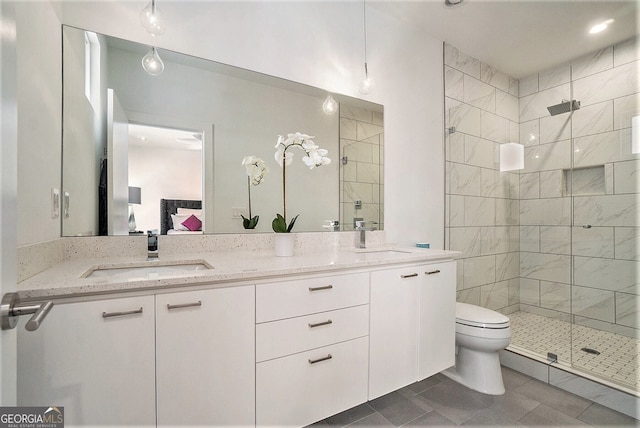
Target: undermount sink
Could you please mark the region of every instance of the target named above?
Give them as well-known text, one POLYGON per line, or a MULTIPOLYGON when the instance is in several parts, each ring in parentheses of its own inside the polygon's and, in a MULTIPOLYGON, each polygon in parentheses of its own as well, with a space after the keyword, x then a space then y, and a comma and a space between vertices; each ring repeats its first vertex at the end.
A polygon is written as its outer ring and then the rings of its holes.
POLYGON ((81 276, 85 278, 99 278, 148 279, 194 271, 200 271, 214 268, 202 260, 195 260, 197 261, 159 263, 157 262, 149 262, 137 264, 116 265, 105 267, 100 266, 94 267, 81 276))
POLYGON ((355 251, 357 254, 362 256, 367 259, 371 259, 373 258, 378 259, 387 258, 391 258, 395 256, 398 256, 411 253, 410 251, 406 251, 389 249, 359 249, 355 251))

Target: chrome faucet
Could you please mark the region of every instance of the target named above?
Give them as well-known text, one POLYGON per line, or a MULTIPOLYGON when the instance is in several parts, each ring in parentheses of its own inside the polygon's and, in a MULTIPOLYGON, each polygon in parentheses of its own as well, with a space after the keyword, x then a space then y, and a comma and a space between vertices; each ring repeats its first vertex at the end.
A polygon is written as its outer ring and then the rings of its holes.
POLYGON ((148 238, 148 260, 160 258, 159 257, 159 242, 157 234, 150 231, 149 231, 147 236, 148 238))
POLYGON ((360 248, 366 248, 366 238, 365 234, 366 228, 365 229, 366 223, 365 221, 356 221, 355 223, 356 227, 356 231, 360 232, 359 233, 359 242, 357 247, 360 248))

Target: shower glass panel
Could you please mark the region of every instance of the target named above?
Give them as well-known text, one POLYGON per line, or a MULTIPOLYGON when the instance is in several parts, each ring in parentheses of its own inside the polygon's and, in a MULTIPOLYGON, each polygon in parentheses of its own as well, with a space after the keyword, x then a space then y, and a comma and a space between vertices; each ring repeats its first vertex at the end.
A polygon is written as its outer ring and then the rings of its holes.
MULTIPOLYGON (((572 66, 572 85, 575 97, 581 101, 581 110, 572 114, 572 168, 568 176, 572 190, 572 217, 571 246, 573 259, 571 296, 572 322, 571 364, 573 368, 633 392, 639 391, 638 353, 640 349, 638 338, 639 246, 638 175, 640 171, 639 151, 633 147, 634 136, 633 121, 640 114, 638 102, 640 88, 637 81, 621 81, 630 73, 637 73, 638 59, 628 62, 616 61, 625 50, 625 44, 611 48, 612 66, 601 72, 583 76, 575 76, 576 65, 572 66)), ((609 55, 607 49, 599 55, 609 55)))
POLYGON ((636 71, 640 65, 637 40, 632 39, 547 71, 516 80, 446 44, 444 48, 446 191, 445 247, 463 252, 458 262, 457 300, 494 309, 511 318, 512 342, 509 349, 630 392, 638 395, 639 322, 638 318, 640 257, 640 205, 639 201, 640 169, 640 86, 636 71), (505 171, 500 161, 500 148, 508 142, 523 145, 524 168, 505 171), (484 78, 486 69, 494 79, 484 78))

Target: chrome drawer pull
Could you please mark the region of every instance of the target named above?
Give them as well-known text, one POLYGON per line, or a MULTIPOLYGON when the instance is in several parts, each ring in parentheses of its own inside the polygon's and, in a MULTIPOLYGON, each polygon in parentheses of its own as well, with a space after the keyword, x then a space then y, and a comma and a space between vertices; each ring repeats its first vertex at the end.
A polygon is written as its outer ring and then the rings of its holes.
POLYGON ((143 307, 139 307, 141 308, 129 311, 117 312, 113 312, 109 313, 105 312, 102 313, 102 317, 105 318, 115 317, 131 315, 136 314, 141 314, 143 311, 143 307))
POLYGON ((334 287, 331 285, 326 285, 328 286, 314 287, 309 287, 309 290, 310 292, 317 291, 332 289, 334 287))
POLYGON ((194 307, 198 307, 202 306, 202 302, 198 300, 198 302, 189 303, 172 305, 171 304, 167 304, 167 308, 168 310, 185 308, 194 307))
POLYGON ((332 359, 332 355, 330 354, 329 354, 325 357, 324 357, 317 359, 313 360, 309 359, 309 364, 313 364, 324 361, 332 359))
POLYGON ((323 322, 315 323, 310 323, 307 325, 311 328, 313 328, 321 326, 328 325, 332 324, 332 320, 329 319, 329 320, 323 322))
POLYGON ((411 274, 401 275, 401 278, 407 278, 416 277, 419 275, 416 273, 411 274))
POLYGON ((424 273, 428 275, 436 274, 442 272, 439 270, 436 270, 432 271, 428 271, 424 273))

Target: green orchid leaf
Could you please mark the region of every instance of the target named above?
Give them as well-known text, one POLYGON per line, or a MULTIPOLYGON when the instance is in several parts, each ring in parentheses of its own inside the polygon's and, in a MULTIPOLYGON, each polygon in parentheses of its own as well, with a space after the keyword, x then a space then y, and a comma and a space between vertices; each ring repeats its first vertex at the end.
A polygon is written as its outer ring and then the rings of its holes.
POLYGON ((277 233, 286 233, 288 232, 286 223, 284 218, 279 214, 277 214, 276 218, 273 219, 272 224, 272 229, 277 233))
POLYGON ((259 216, 254 216, 253 218, 249 219, 241 215, 241 216, 243 220, 243 225, 244 229, 254 229, 257 225, 259 218, 259 216))
POLYGON ((287 229, 287 232, 291 232, 291 231, 293 228, 296 221, 299 216, 299 214, 292 219, 287 229))

